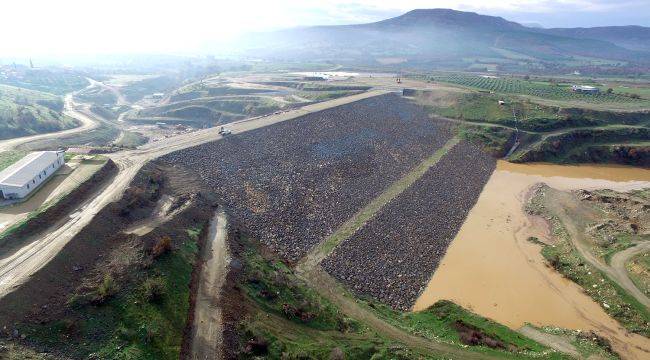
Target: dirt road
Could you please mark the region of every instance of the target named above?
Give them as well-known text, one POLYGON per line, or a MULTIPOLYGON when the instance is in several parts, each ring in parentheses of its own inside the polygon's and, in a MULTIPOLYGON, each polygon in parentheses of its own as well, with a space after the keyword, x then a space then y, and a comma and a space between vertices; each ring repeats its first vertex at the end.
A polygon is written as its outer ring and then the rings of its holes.
POLYGON ((210 360, 222 358, 222 307, 220 306, 221 290, 225 280, 229 258, 226 244, 227 232, 227 218, 224 210, 218 210, 210 223, 208 236, 206 240, 206 245, 203 249, 201 256, 203 262, 200 273, 199 284, 195 300, 190 359, 194 360, 210 360))
POLYGON ((0 151, 5 151, 13 149, 20 145, 38 140, 53 138, 67 137, 79 133, 91 130, 96 128, 99 126, 99 122, 78 110, 79 105, 74 102, 72 93, 65 96, 64 101, 64 109, 63 114, 76 119, 82 124, 75 128, 56 132, 40 134, 4 140, 0 141, 0 151))
POLYGON ((612 266, 610 267, 595 256, 590 250, 584 235, 586 231, 586 224, 580 222, 579 219, 588 218, 589 214, 585 214, 586 210, 581 208, 575 201, 569 193, 554 192, 553 198, 545 203, 553 213, 559 215, 559 218, 564 225, 570 236, 570 240, 576 249, 585 260, 615 282, 636 299, 647 307, 650 307, 650 299, 641 291, 637 288, 628 275, 624 264, 625 260, 635 253, 635 250, 639 252, 650 248, 650 243, 643 243, 634 247, 618 253, 612 258, 612 266), (616 259, 617 269, 613 266, 616 259))
MULTIPOLYGON (((164 139, 156 142, 146 144, 137 149, 108 155, 117 164, 119 171, 111 183, 87 203, 74 210, 69 220, 59 228, 51 228, 45 233, 26 241, 27 245, 10 254, 0 254, 0 298, 5 295, 21 284, 46 264, 82 229, 91 222, 95 215, 108 204, 118 200, 141 168, 148 162, 168 153, 212 141, 216 141, 224 138, 218 132, 218 128, 211 128, 164 139)), ((283 113, 274 115, 243 120, 229 124, 228 128, 233 132, 230 136, 300 117, 306 114, 342 105, 367 98, 385 94, 384 90, 369 92, 310 105, 283 113)))
POLYGON ((625 277, 629 279, 629 275, 625 266, 629 259, 641 253, 650 252, 650 241, 646 241, 638 244, 625 250, 621 251, 617 253, 612 257, 610 261, 610 265, 613 271, 620 277, 625 277))

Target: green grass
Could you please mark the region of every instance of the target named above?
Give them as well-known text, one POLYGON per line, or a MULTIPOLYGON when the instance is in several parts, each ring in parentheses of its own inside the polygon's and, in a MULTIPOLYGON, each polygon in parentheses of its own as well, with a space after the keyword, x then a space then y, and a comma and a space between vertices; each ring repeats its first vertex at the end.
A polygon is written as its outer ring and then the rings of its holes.
POLYGON ((61 98, 51 94, 4 85, 0 85, 0 139, 5 139, 23 136, 56 131, 72 128, 78 125, 75 120, 62 114, 63 106, 63 102, 61 98))
POLYGON ((189 309, 189 287, 191 275, 198 251, 197 244, 197 234, 193 232, 185 238, 181 239, 179 248, 162 255, 134 279, 127 282, 118 282, 106 277, 94 293, 77 295, 70 299, 71 307, 66 318, 51 324, 39 325, 26 325, 22 332, 42 346, 59 350, 73 357, 85 357, 92 353, 103 359, 178 359, 189 309), (99 305, 87 304, 82 298, 86 296, 96 296, 102 289, 106 290, 106 300, 99 305))
MULTIPOLYGON (((505 326, 471 312, 449 301, 443 300, 437 302, 426 310, 415 312, 397 312, 384 305, 368 301, 368 306, 384 319, 396 326, 414 334, 430 339, 441 340, 448 343, 460 344, 461 340, 455 325, 459 323, 465 324, 480 330, 484 334, 492 338, 503 342, 510 351, 524 357, 528 356, 537 357, 542 356, 549 359, 560 359, 566 357, 532 340, 505 326)), ((500 353, 484 346, 483 350, 489 353, 500 353)))
POLYGON ((19 160, 29 153, 27 151, 13 150, 6 151, 0 152, 0 172, 6 168, 19 160))
POLYGON ((483 149, 494 156, 501 157, 505 156, 508 150, 508 143, 510 138, 514 135, 515 131, 507 128, 484 126, 475 126, 464 124, 459 127, 459 136, 462 138, 477 144, 481 144, 483 149))
POLYGON ((122 136, 117 138, 119 139, 114 143, 116 146, 120 146, 130 148, 134 148, 147 142, 147 137, 139 133, 130 131, 123 131, 122 136))
POLYGON ((610 264, 611 258, 614 254, 636 245, 632 242, 641 240, 650 241, 650 235, 643 236, 639 236, 631 234, 625 233, 614 234, 614 240, 611 244, 607 244, 603 246, 594 246, 592 249, 596 255, 602 258, 608 264, 610 264))
POLYGON ((640 289, 646 296, 650 296, 650 252, 645 252, 637 255, 630 259, 626 265, 627 270, 630 278, 638 289, 640 289))
MULTIPOLYGON (((588 148, 596 146, 600 146, 608 144, 620 144, 627 142, 642 141, 650 137, 650 127, 640 126, 631 126, 612 125, 604 127, 585 129, 574 129, 559 133, 550 135, 533 145, 518 152, 514 160, 521 161, 545 161, 561 163, 570 163, 590 161, 605 161, 609 158, 605 155, 600 160, 597 158, 585 157, 588 148)), ((630 157, 625 159, 620 159, 621 162, 627 162, 633 165, 642 159, 635 159, 630 157)))
MULTIPOLYGON (((242 239, 247 246, 243 254, 244 272, 241 283, 241 289, 252 304, 250 313, 239 322, 239 330, 241 345, 243 350, 251 339, 255 339, 266 344, 267 349, 262 355, 268 358, 300 359, 305 358, 328 358, 333 349, 337 348, 349 359, 378 359, 401 358, 407 359, 424 358, 435 358, 421 355, 415 356, 412 351, 379 336, 362 324, 345 316, 330 302, 316 293, 294 274, 293 270, 272 256, 262 256, 259 248, 248 239, 242 239)), ((244 351, 240 358, 254 358, 255 353, 244 351)))
MULTIPOLYGON (((306 283, 295 275, 292 269, 276 259, 273 255, 262 255, 260 250, 249 238, 244 238, 245 249, 243 256, 244 273, 240 284, 246 296, 253 304, 249 313, 239 324, 240 346, 244 349, 251 339, 255 339, 267 345, 266 353, 257 355, 272 358, 328 358, 332 350, 337 347, 349 358, 355 359, 360 358, 386 359, 399 358, 409 359, 436 358, 436 354, 429 352, 425 354, 416 349, 408 349, 380 336, 364 323, 347 317, 332 303, 319 295, 306 283), (296 313, 309 315, 300 318, 296 313)), ((459 322, 475 327, 486 334, 505 343, 507 350, 496 350, 483 346, 471 346, 472 350, 503 358, 523 358, 540 357, 558 359, 565 357, 529 339, 506 327, 472 313, 448 301, 439 302, 426 311, 414 313, 404 313, 392 310, 386 306, 362 301, 362 305, 372 311, 389 323, 407 332, 433 340, 463 346, 455 326, 459 322)), ((242 358, 252 358, 254 354, 245 354, 242 358)))

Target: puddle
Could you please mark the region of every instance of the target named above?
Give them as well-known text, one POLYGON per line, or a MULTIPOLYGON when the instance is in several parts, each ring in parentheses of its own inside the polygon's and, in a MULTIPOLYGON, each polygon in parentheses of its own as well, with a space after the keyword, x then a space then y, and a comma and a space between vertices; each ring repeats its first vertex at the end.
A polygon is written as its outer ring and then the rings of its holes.
POLYGON ((548 231, 546 227, 530 219, 523 211, 522 207, 531 186, 542 181, 553 187, 564 190, 583 188, 589 189, 604 188, 623 191, 650 186, 650 170, 615 166, 565 166, 546 164, 521 165, 499 161, 498 166, 450 247, 430 282, 414 306, 414 310, 422 310, 442 299, 449 299, 479 314, 516 329, 528 323, 540 326, 558 326, 571 329, 595 330, 612 341, 612 345, 627 358, 644 358, 650 350, 650 340, 637 335, 630 335, 596 303, 582 292, 581 288, 546 266, 540 252, 540 247, 525 240, 530 236, 545 237, 548 231))

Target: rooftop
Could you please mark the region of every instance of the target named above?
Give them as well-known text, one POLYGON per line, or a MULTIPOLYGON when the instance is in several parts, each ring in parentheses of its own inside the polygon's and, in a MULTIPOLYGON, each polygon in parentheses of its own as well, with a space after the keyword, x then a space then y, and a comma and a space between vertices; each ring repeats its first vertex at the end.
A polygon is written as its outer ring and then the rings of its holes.
POLYGON ((43 170, 52 163, 57 160, 57 151, 42 151, 38 152, 34 152, 29 154, 0 172, 0 184, 5 185, 22 186, 34 178, 43 170))

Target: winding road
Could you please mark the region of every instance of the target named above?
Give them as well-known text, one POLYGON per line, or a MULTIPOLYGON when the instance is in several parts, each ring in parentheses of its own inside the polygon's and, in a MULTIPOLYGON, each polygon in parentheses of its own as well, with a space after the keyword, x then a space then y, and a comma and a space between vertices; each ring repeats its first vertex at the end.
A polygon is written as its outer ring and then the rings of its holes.
POLYGON ((73 99, 74 93, 66 95, 64 99, 64 107, 63 114, 78 120, 82 124, 79 126, 74 128, 56 132, 52 132, 9 139, 0 141, 0 152, 14 149, 20 145, 39 140, 54 138, 68 137, 80 133, 92 130, 98 127, 100 123, 98 120, 91 117, 80 111, 83 106, 75 103, 73 99))
POLYGON ((643 305, 650 308, 650 300, 643 292, 638 289, 629 277, 625 268, 625 262, 632 256, 640 252, 650 249, 650 242, 645 242, 616 254, 612 258, 611 267, 599 259, 590 251, 584 236, 586 230, 585 225, 576 220, 581 216, 575 213, 581 210, 575 203, 570 194, 563 194, 558 192, 551 201, 546 201, 546 205, 548 206, 552 213, 558 215, 569 234, 569 238, 575 248, 578 252, 588 263, 596 268, 621 287, 643 305))

